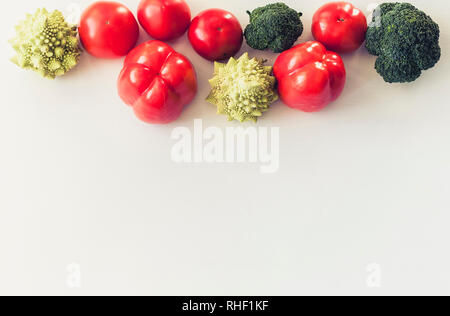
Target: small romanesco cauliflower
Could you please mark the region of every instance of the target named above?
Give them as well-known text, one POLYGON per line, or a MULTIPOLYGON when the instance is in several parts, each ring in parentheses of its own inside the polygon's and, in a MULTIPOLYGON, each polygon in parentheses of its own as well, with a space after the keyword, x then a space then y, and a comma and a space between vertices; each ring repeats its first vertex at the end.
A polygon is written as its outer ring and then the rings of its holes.
POLYGON ((39 73, 44 77, 53 79, 58 76, 62 76, 76 66, 79 60, 81 54, 81 50, 77 36, 77 28, 68 24, 61 12, 55 10, 52 14, 45 9, 40 9, 33 15, 28 14, 25 21, 20 22, 16 29, 16 38, 9 41, 17 54, 11 60, 21 68, 34 70, 39 73))
POLYGON ((256 122, 258 117, 262 116, 263 112, 267 111, 271 103, 279 99, 275 89, 276 78, 272 75, 273 66, 264 66, 263 62, 254 58, 250 60, 247 52, 238 59, 231 58, 227 64, 215 63, 214 77, 209 81, 213 89, 207 99, 208 102, 218 106, 218 113, 227 115, 230 121, 237 120, 241 122, 248 121, 252 121, 256 122))

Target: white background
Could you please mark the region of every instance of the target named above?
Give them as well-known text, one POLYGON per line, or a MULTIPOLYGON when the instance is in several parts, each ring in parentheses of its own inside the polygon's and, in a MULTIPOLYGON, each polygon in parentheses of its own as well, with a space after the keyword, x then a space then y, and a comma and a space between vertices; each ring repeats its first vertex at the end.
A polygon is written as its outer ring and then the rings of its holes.
MULTIPOLYGON (((450 5, 446 0, 412 0, 440 24, 443 55, 439 64, 412 84, 388 85, 373 70, 375 59, 363 49, 344 58, 348 73, 348 84, 340 100, 319 114, 304 114, 277 103, 256 126, 280 128, 280 168, 277 173, 262 176, 256 164, 209 165, 205 164, 176 164, 171 159, 171 131, 180 125, 192 129, 194 118, 202 118, 205 127, 239 126, 216 114, 216 108, 204 102, 209 90, 207 81, 212 75, 212 65, 195 54, 185 37, 172 43, 174 47, 192 60, 198 72, 200 87, 197 98, 173 125, 152 126, 139 122, 118 97, 115 84, 123 60, 108 61, 96 59, 86 54, 77 68, 64 78, 53 81, 41 79, 37 74, 20 70, 7 60, 12 54, 7 42, 17 21, 38 7, 58 9, 69 15, 78 5, 84 8, 90 1, 57 0, 9 1, 1 20, 0 194, 0 294, 45 294, 249 295, 356 294, 365 295, 398 294, 450 294, 450 206, 450 151, 449 58, 450 5), (81 270, 81 288, 70 288, 67 267, 74 262, 81 270), (366 270, 374 262, 380 269, 381 287, 371 287, 372 274, 366 270)), ((228 9, 238 16, 244 27, 248 21, 245 11, 270 2, 231 0, 188 0, 194 15, 210 6, 228 9)), ((310 39, 311 18, 316 9, 326 1, 292 1, 284 1, 304 14, 305 31, 300 40, 310 39)), ((274 62, 276 54, 253 51, 244 45, 242 50, 274 62)), ((354 4, 364 9, 373 1, 353 0, 354 4)), ((138 0, 124 0, 131 10, 136 11, 138 0)), ((142 32, 140 41, 149 40, 148 36, 142 32)))

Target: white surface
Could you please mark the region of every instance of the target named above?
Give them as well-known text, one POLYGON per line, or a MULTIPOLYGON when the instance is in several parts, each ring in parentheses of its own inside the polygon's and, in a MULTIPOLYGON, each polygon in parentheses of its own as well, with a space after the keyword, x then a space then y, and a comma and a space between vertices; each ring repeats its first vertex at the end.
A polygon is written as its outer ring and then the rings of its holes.
MULTIPOLYGON (((180 120, 169 126, 150 126, 137 121, 131 111, 117 98, 115 84, 122 62, 99 60, 85 54, 79 67, 62 80, 44 81, 37 74, 22 71, 8 61, 11 52, 6 41, 12 34, 12 25, 38 7, 63 10, 66 14, 78 4, 84 7, 91 1, 52 0, 11 1, 1 20, 1 37, 0 190, 0 294, 64 294, 257 295, 343 294, 379 295, 384 294, 450 294, 450 256, 449 252, 450 190, 450 107, 448 103, 450 6, 445 0, 412 0, 414 4, 428 12, 440 24, 443 55, 439 64, 411 85, 388 85, 372 70, 375 59, 363 50, 344 57, 348 72, 348 84, 342 97, 325 111, 314 115, 297 112, 277 103, 256 126, 280 127, 280 170, 276 173, 262 176, 257 165, 176 164, 170 159, 172 129, 179 126, 192 127, 194 118, 203 118, 204 126, 239 126, 215 114, 215 108, 203 101, 208 93, 207 79, 212 75, 212 65, 195 54, 185 37, 173 43, 174 47, 188 56, 196 66, 201 84, 197 99, 183 114, 180 120), (81 269, 81 288, 71 288, 66 285, 67 266, 75 262, 81 269), (381 268, 381 288, 370 288, 366 269, 373 262, 381 268)), ((211 7, 227 8, 239 17, 244 27, 247 23, 246 11, 269 1, 211 0, 188 0, 194 14, 211 7)), ((311 18, 316 9, 326 1, 292 1, 284 1, 304 14, 305 32, 300 41, 309 40, 311 18)), ((273 61, 277 55, 252 51, 245 46, 241 50, 273 61)), ((139 0, 123 0, 135 12, 139 0)), ((356 5, 364 9, 372 1, 354 0, 356 5)), ((141 41, 150 39, 142 32, 141 41)))

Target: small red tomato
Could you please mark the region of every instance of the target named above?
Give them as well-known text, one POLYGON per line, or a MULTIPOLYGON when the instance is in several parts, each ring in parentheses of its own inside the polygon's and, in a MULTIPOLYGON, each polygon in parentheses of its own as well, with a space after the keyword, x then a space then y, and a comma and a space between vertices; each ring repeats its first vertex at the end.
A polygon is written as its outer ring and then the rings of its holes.
POLYGON ((229 12, 219 9, 211 9, 202 12, 193 20, 189 29, 189 39, 191 44, 198 54, 211 61, 227 59, 235 55, 241 48, 243 41, 243 31, 239 22, 235 16, 229 12))
POLYGON ((316 112, 321 110, 340 96, 344 88, 346 80, 346 72, 344 64, 340 56, 335 53, 329 51, 319 42, 311 41, 296 46, 280 54, 275 63, 274 68, 274 74, 278 82, 278 90, 281 100, 287 105, 292 108, 307 112, 316 112))
POLYGON ((364 42, 368 26, 366 17, 362 11, 355 7, 351 3, 345 2, 332 2, 321 7, 315 14, 313 18, 312 32, 315 39, 325 45, 327 49, 341 53, 347 53, 357 50, 364 42))
POLYGON ((125 6, 117 2, 99 1, 88 7, 82 14, 79 29, 80 39, 85 49, 92 55, 99 58, 105 58, 110 59, 115 58, 119 58, 126 55, 135 46, 139 36, 139 26, 132 12, 125 6))
POLYGON ((186 57, 178 53, 169 45, 156 40, 153 40, 142 44, 131 51, 126 58, 117 84, 120 97, 126 104, 132 107, 136 115, 140 120, 152 124, 166 124, 174 121, 180 116, 183 110, 194 98, 197 92, 197 79, 194 67, 186 57))
POLYGON ((191 12, 189 7, 184 0, 142 0, 139 5, 138 10, 138 19, 140 23, 149 35, 156 39, 165 41, 172 40, 179 37, 185 33, 189 26, 191 21, 191 12))

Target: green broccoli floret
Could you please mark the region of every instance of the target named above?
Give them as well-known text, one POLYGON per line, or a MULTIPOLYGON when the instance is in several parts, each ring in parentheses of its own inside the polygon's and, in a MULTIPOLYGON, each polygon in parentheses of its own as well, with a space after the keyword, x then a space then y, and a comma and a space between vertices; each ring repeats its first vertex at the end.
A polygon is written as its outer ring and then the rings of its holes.
POLYGON ((246 28, 244 34, 249 46, 255 49, 262 50, 269 49, 276 53, 280 53, 292 47, 303 32, 303 25, 300 19, 303 13, 299 13, 289 7, 283 3, 276 3, 255 9, 253 12, 247 12, 250 16, 250 23, 246 28))
POLYGON ((370 54, 378 56, 375 66, 378 73, 383 77, 386 82, 393 83, 401 83, 414 81, 420 77, 422 71, 434 67, 441 57, 441 50, 439 44, 440 31, 438 25, 429 16, 412 5, 407 3, 383 3, 374 12, 372 22, 369 26, 366 38, 366 46, 370 54))
POLYGON ((28 14, 25 21, 20 22, 16 29, 17 37, 9 41, 17 54, 11 60, 21 68, 34 70, 39 73, 44 77, 53 79, 57 76, 61 76, 76 66, 79 60, 81 53, 77 36, 77 27, 69 25, 65 20, 61 12, 57 11, 50 13, 44 9, 40 9, 33 15, 28 14))

